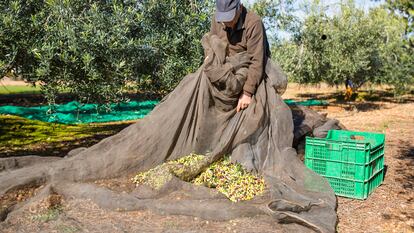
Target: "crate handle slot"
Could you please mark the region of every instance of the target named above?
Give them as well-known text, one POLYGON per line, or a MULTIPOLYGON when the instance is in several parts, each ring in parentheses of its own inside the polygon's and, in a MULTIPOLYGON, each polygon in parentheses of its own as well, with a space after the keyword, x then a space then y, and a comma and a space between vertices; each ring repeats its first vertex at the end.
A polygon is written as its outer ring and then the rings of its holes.
POLYGON ((349 137, 353 140, 359 140, 361 141, 365 140, 365 137, 360 135, 352 135, 349 137))

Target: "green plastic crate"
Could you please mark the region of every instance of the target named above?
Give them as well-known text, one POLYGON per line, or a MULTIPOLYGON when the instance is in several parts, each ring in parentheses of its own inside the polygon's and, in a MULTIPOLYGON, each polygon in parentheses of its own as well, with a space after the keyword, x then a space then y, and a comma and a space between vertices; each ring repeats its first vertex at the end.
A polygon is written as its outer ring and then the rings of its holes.
POLYGON ((326 177, 326 178, 335 192, 336 195, 341 196, 352 198, 361 199, 365 199, 382 183, 384 176, 384 168, 378 172, 369 180, 365 182, 356 181, 337 178, 330 177, 326 177))
POLYGON ((335 130, 330 130, 326 138, 316 138, 306 137, 305 160, 305 165, 309 168, 322 176, 326 177, 337 195, 361 199, 365 199, 373 190, 381 184, 383 176, 384 162, 384 148, 385 134, 362 132, 335 130), (382 179, 379 183, 377 179, 382 179))

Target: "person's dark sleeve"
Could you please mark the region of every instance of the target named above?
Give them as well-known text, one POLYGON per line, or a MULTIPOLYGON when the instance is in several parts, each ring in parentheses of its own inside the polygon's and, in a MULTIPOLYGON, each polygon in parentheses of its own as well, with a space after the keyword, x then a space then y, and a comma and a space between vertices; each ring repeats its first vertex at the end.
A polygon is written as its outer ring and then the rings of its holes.
POLYGON ((258 85, 263 77, 264 66, 265 52, 265 37, 264 35, 265 31, 262 23, 259 19, 253 23, 252 27, 249 27, 246 32, 247 40, 247 52, 251 57, 251 64, 248 71, 247 79, 244 85, 243 90, 245 94, 250 94, 250 96, 254 94, 258 85))

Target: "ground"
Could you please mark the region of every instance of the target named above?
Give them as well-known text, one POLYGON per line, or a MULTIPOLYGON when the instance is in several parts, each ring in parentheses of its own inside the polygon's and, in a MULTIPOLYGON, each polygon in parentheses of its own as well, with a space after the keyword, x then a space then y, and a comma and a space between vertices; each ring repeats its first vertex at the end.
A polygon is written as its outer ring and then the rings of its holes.
MULTIPOLYGON (((361 93, 356 101, 348 102, 341 101, 340 90, 323 85, 317 86, 301 86, 293 84, 289 86, 288 91, 283 97, 299 100, 314 98, 328 100, 330 104, 324 107, 313 107, 318 111, 327 113, 328 117, 337 119, 350 130, 382 132, 386 135, 385 153, 386 175, 383 183, 364 201, 338 197, 338 206, 337 210, 339 221, 337 228, 338 232, 414 232, 414 226, 414 120, 414 99, 411 95, 403 98, 394 98, 390 92, 384 87, 377 87, 361 93)), ((278 232, 282 230, 267 217, 237 219, 223 222, 211 221, 185 216, 164 216, 145 211, 121 212, 104 210, 87 200, 79 200, 67 198, 56 197, 52 195, 45 199, 35 201, 29 205, 32 207, 10 217, 9 224, 0 225, 0 231, 5 232, 278 232)), ((120 192, 128 192, 134 187, 130 180, 134 173, 120 179, 96 181, 95 183, 120 192)), ((26 200, 37 189, 29 188, 0 197, 0 205, 10 205, 26 200)), ((21 156, 23 151, 29 154, 36 154, 38 147, 29 145, 23 150, 16 150, 21 156)), ((65 145, 85 142, 84 138, 80 140, 65 141, 65 145)), ((10 149, 7 154, 0 152, 0 157, 11 156, 10 149)))

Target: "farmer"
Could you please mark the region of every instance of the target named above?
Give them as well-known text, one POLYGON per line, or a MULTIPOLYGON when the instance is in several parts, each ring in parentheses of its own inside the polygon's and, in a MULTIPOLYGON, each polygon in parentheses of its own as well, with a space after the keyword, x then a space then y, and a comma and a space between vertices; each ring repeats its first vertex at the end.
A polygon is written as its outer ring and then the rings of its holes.
POLYGON ((266 34, 261 18, 253 12, 247 10, 240 2, 240 0, 216 0, 216 12, 211 24, 210 34, 215 34, 221 39, 228 41, 229 44, 228 51, 229 56, 245 51, 251 56, 251 63, 248 72, 247 79, 243 87, 243 91, 240 96, 236 110, 239 111, 248 107, 252 100, 252 95, 254 95, 258 86, 263 78, 265 66, 268 57, 270 57, 270 52, 266 34))
POLYGON ((348 77, 345 82, 346 91, 345 94, 345 101, 349 101, 351 98, 353 93, 354 87, 353 83, 348 77))

